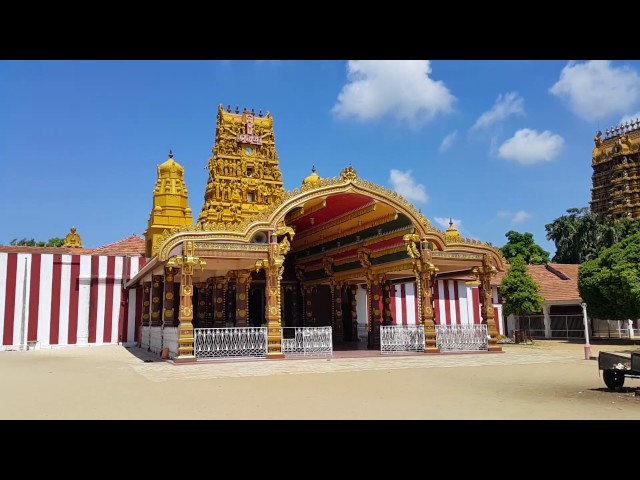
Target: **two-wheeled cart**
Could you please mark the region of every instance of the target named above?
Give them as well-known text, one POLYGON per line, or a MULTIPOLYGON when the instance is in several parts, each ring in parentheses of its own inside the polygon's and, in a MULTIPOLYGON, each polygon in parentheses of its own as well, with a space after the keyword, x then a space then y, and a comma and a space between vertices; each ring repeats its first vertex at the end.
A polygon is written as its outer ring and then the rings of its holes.
POLYGON ((622 353, 600 352, 598 358, 598 368, 602 371, 605 384, 611 390, 615 390, 621 388, 624 384, 626 378, 640 378, 640 353, 635 352, 630 354, 622 353))

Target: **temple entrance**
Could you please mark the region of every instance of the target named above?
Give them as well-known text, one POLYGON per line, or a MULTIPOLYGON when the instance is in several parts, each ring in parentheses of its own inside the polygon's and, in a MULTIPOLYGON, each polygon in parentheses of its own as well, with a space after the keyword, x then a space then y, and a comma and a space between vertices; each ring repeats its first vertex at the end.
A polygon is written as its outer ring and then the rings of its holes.
POLYGON ((250 326, 255 327, 260 327, 266 324, 265 311, 265 288, 264 283, 256 285, 252 285, 249 290, 249 308, 250 326))

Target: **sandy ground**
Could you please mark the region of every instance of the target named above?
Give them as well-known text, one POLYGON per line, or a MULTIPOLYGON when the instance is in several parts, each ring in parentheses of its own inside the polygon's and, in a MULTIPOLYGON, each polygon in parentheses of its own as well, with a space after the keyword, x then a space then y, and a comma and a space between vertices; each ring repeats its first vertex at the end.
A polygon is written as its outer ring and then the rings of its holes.
MULTIPOLYGON (((584 360, 583 344, 550 339, 532 345, 503 345, 504 354, 480 354, 381 356, 361 358, 214 361, 192 365, 178 365, 160 360, 137 348, 127 349, 121 346, 70 347, 26 352, 0 352, 0 419, 459 419, 463 420, 484 419, 640 419, 640 396, 635 395, 640 379, 627 379, 622 391, 612 392, 606 389, 595 360, 584 360)), ((593 344, 593 357, 600 351, 640 351, 640 344, 593 344)))

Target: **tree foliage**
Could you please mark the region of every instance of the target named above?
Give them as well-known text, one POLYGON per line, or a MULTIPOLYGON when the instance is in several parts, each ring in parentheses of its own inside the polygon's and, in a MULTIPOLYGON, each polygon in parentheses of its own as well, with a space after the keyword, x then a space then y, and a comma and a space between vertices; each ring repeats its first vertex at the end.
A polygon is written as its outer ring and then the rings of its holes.
POLYGON ((636 233, 617 243, 609 248, 603 249, 598 257, 582 264, 579 269, 578 280, 578 287, 581 298, 586 302, 589 314, 597 318, 619 320, 640 318, 640 233, 636 233))
POLYGON ((508 240, 507 244, 500 249, 508 262, 512 259, 518 256, 522 257, 527 264, 545 264, 549 262, 550 254, 541 247, 535 243, 533 234, 527 232, 523 234, 512 230, 505 234, 508 240))
POLYGON ((20 240, 14 238, 10 243, 11 246, 26 246, 49 247, 62 247, 64 244, 64 238, 55 237, 50 239, 46 242, 42 241, 35 241, 33 238, 29 239, 24 238, 20 240))
POLYGON ((501 284, 500 293, 504 300, 504 304, 503 311, 505 315, 513 314, 516 315, 528 315, 539 313, 542 309, 544 301, 543 297, 539 293, 539 287, 528 272, 527 265, 522 256, 516 256, 511 259, 511 265, 508 271, 503 278, 501 284))
POLYGON ((640 231, 640 221, 628 218, 616 220, 602 218, 591 212, 588 207, 567 209, 567 214, 560 217, 545 226, 547 239, 554 242, 556 249, 553 261, 560 263, 582 263, 588 260, 595 259, 602 250, 640 231))

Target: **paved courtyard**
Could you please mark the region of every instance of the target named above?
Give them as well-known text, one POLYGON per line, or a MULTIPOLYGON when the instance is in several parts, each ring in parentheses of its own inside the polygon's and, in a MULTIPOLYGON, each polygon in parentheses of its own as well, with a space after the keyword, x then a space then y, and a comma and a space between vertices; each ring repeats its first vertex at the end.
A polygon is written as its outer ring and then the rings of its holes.
MULTIPOLYGON (((583 344, 560 341, 537 341, 532 345, 504 345, 504 353, 388 356, 273 360, 212 361, 189 365, 178 365, 160 360, 139 349, 116 346, 73 347, 25 352, 0 352, 0 374, 3 390, 0 400, 0 419, 621 419, 640 419, 640 398, 635 395, 640 379, 628 379, 620 392, 611 392, 606 389, 595 360, 584 360, 583 344)), ((640 351, 640 345, 596 344, 593 348, 593 357, 600 351, 640 351)))

